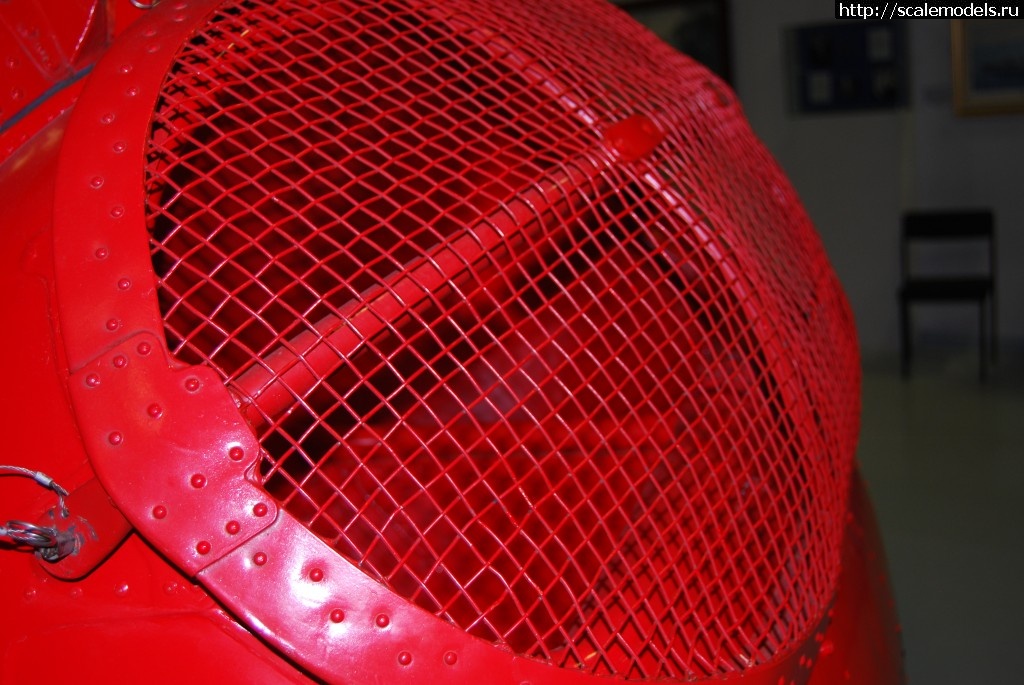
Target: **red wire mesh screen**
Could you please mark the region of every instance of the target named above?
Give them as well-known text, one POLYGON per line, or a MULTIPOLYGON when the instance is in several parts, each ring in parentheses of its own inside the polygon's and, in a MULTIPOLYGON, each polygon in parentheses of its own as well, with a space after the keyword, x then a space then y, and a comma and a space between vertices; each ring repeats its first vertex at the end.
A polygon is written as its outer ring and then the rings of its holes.
POLYGON ((698 677, 748 668, 801 641, 827 608, 836 576, 859 399, 857 359, 847 307, 805 215, 775 165, 753 138, 728 90, 611 7, 589 2, 465 2, 232 2, 220 7, 181 50, 168 74, 152 125, 147 190, 153 260, 169 345, 180 360, 214 366, 239 398, 266 451, 260 470, 265 489, 323 540, 395 592, 479 637, 564 666, 631 678, 698 677), (646 118, 651 154, 624 160, 608 129, 638 114, 646 118))

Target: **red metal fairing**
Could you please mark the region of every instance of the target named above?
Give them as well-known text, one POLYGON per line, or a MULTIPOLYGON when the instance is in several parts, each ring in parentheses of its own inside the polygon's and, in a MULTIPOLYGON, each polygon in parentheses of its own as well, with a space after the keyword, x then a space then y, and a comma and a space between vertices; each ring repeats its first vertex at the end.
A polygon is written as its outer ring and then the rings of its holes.
MULTIPOLYGON (((33 309, 34 335, 58 351, 17 379, 29 387, 34 368, 51 380, 45 397, 71 396, 77 433, 66 410, 50 416, 68 453, 52 464, 74 488, 97 476, 116 507, 153 548, 131 539, 82 584, 56 585, 37 569, 9 562, 20 587, 59 608, 64 590, 160 584, 185 615, 179 622, 151 592, 131 606, 143 654, 165 673, 223 675, 226 652, 246 662, 237 677, 253 682, 262 667, 287 679, 304 678, 251 635, 319 678, 338 682, 596 682, 597 675, 626 680, 727 680, 753 685, 808 682, 823 644, 882 665, 854 673, 899 675, 893 653, 864 656, 853 647, 880 617, 849 623, 850 606, 877 594, 857 556, 874 538, 844 537, 859 401, 858 361, 849 310, 810 224, 776 165, 753 137, 727 87, 606 5, 580 1, 522 5, 512 2, 163 2, 129 28, 95 67, 69 120, 59 119, 4 166, 4 189, 31 178, 36 185, 13 213, 46 243, 52 193, 56 315, 48 322, 33 309), (187 666, 172 659, 193 633, 202 646, 187 666), (142 637, 167 630, 170 654, 142 637)), ((26 632, 7 628, 8 673, 21 674, 38 650, 35 633, 59 629, 79 636, 83 625, 33 614, 26 632)), ((125 617, 104 598, 80 615, 125 617)), ((96 634, 123 640, 124 622, 96 634)), ((116 544, 114 509, 102 532, 116 544)))

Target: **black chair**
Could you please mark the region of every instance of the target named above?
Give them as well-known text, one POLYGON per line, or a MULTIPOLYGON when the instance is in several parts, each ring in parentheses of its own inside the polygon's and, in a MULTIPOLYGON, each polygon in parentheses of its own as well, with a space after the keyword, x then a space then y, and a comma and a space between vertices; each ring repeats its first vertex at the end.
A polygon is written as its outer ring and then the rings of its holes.
POLYGON ((987 376, 989 355, 995 359, 997 342, 995 274, 996 270, 994 216, 989 210, 957 210, 946 211, 910 212, 903 215, 901 242, 901 284, 899 292, 901 327, 901 364, 904 377, 909 376, 912 351, 911 305, 918 302, 977 302, 979 309, 980 366, 978 371, 983 381, 987 376), (942 242, 981 243, 987 248, 987 269, 980 273, 930 274, 918 276, 913 274, 911 254, 913 244, 936 243, 942 242))

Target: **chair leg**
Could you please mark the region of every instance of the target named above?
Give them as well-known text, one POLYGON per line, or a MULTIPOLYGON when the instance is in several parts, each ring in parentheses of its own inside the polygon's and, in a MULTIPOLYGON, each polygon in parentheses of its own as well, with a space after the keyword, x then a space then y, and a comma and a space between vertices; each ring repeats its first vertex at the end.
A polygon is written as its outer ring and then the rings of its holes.
POLYGON ((906 298, 900 298, 900 334, 901 356, 901 373, 904 378, 909 377, 912 350, 911 345, 910 315, 909 304, 906 298))
POLYGON ((986 336, 988 332, 988 322, 986 302, 984 299, 979 302, 979 378, 981 382, 985 382, 987 378, 988 362, 990 343, 986 336))
POLYGON ((991 358, 993 362, 998 362, 998 338, 997 315, 997 305, 994 293, 988 300, 990 311, 990 324, 989 326, 990 336, 991 358))

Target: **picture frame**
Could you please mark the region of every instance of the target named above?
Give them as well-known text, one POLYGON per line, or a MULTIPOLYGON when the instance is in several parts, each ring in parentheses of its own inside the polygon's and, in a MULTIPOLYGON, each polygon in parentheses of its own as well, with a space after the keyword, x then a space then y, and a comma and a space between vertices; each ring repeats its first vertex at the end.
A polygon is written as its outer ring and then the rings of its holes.
POLYGON ((1024 113, 1024 22, 1017 20, 989 19, 960 19, 951 21, 951 39, 953 98, 954 111, 959 116, 977 116, 1024 113))
POLYGON ((729 8, 727 0, 616 0, 616 4, 654 32, 664 41, 703 64, 728 83, 732 83, 732 65, 729 23, 729 8))
POLYGON ((785 34, 791 102, 794 113, 809 115, 893 110, 907 106, 910 92, 909 75, 908 40, 905 22, 890 20, 853 21, 793 26, 785 34))

